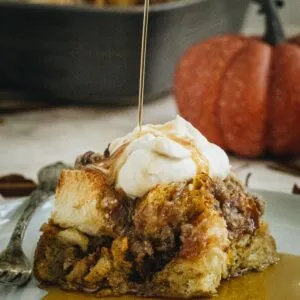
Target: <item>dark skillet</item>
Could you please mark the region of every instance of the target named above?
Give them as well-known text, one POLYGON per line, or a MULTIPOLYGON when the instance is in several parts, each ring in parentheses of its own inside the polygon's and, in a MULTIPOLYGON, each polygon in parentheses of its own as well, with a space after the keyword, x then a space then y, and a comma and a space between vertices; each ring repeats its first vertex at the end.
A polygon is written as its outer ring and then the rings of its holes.
MULTIPOLYGON (((73 6, 36 5, 23 3, 0 2, 0 87, 22 90, 40 95, 42 99, 82 103, 93 103, 113 105, 124 105, 136 103, 138 91, 141 34, 143 7, 138 6, 127 8, 109 7, 101 8, 83 5, 73 6)), ((248 0, 179 0, 174 2, 152 5, 149 20, 146 83, 145 81, 146 100, 152 99, 170 90, 175 65, 178 59, 189 46, 200 40, 212 35, 225 32, 236 32, 240 29, 248 0)))

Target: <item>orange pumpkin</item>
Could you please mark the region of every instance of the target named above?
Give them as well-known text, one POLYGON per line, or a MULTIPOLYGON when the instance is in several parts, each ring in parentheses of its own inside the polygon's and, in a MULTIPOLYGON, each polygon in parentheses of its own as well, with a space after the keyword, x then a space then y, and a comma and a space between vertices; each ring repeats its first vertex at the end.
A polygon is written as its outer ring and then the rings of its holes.
POLYGON ((281 28, 275 6, 272 0, 261 0, 262 10, 266 16, 266 34, 264 39, 234 35, 226 35, 211 38, 194 46, 188 50, 179 62, 175 75, 174 92, 180 114, 192 123, 210 140, 227 150, 243 156, 252 157, 260 156, 267 152, 277 155, 293 155, 300 154, 300 36, 286 41, 281 28))

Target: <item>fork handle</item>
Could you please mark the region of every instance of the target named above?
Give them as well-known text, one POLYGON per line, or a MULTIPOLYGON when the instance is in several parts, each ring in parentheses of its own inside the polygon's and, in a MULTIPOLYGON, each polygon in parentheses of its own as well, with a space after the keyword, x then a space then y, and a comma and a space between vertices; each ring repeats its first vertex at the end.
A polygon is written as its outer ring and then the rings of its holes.
POLYGON ((11 237, 8 245, 7 248, 11 250, 17 250, 22 248, 22 243, 26 229, 33 214, 37 207, 47 199, 48 199, 51 194, 51 192, 43 190, 39 188, 38 188, 34 191, 33 191, 29 198, 28 203, 25 209, 19 219, 16 225, 11 237))

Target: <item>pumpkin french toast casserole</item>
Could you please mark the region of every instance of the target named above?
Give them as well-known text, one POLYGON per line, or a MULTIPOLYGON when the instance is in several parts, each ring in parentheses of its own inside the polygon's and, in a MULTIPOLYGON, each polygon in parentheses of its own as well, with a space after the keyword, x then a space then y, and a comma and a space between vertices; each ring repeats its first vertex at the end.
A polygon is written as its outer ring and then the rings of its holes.
POLYGON ((238 276, 252 270, 261 271, 278 260, 275 243, 265 222, 261 220, 265 208, 262 200, 246 191, 241 183, 231 174, 227 155, 217 146, 208 142, 192 125, 178 116, 176 119, 163 125, 146 125, 124 137, 114 140, 103 154, 89 152, 77 158, 74 170, 63 170, 57 187, 53 211, 50 220, 41 227, 42 234, 36 248, 34 269, 35 277, 43 284, 59 285, 62 289, 94 294, 99 297, 123 295, 128 293, 144 296, 189 297, 215 294, 222 280, 238 276))

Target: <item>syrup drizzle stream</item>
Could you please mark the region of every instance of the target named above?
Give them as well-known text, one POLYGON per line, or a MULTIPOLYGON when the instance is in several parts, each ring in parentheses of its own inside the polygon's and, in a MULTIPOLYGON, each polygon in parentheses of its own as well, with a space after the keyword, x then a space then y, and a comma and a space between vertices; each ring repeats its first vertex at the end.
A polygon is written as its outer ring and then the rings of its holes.
POLYGON ((143 18, 142 39, 141 48, 140 69, 139 89, 138 104, 138 124, 140 132, 141 132, 141 128, 143 119, 143 112, 144 92, 145 72, 146 58, 147 36, 148 27, 149 5, 149 0, 144 0, 144 9, 143 18))

